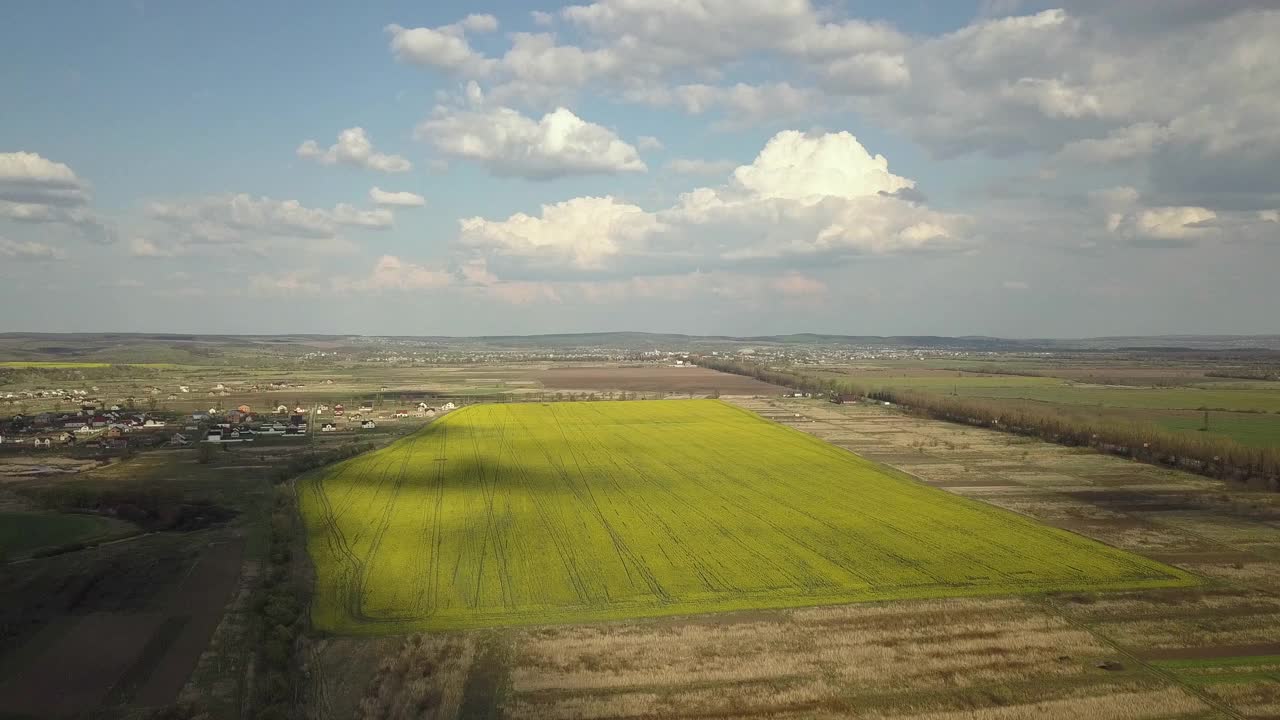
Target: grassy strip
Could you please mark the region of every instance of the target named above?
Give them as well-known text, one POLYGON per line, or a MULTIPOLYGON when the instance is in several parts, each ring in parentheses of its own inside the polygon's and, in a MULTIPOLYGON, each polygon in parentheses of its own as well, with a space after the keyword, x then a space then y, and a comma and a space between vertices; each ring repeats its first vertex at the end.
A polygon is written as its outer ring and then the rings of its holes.
POLYGON ((825 379, 803 373, 730 360, 704 357, 698 360, 700 365, 724 372, 742 375, 807 392, 834 395, 853 395, 896 404, 939 419, 1030 436, 1069 446, 1083 446, 1149 463, 1176 467, 1212 477, 1246 480, 1258 477, 1274 490, 1280 490, 1280 447, 1249 447, 1227 438, 1214 436, 1198 438, 1138 423, 1086 418, 1064 414, 1060 408, 1012 408, 978 398, 947 396, 925 391, 867 387, 839 379, 825 379))

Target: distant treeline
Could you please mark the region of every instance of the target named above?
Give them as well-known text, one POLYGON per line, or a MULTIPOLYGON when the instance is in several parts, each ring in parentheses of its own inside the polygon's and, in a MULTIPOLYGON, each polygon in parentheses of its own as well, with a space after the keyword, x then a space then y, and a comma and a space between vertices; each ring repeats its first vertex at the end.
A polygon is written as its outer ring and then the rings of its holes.
POLYGON ((1223 369, 1205 372, 1205 377, 1210 377, 1270 381, 1280 381, 1280 366, 1259 366, 1255 367, 1223 369))
POLYGON ((950 396, 914 390, 871 388, 841 379, 815 377, 804 373, 723 359, 703 357, 698 360, 700 365, 724 372, 742 375, 805 392, 835 395, 856 395, 879 401, 889 402, 934 418, 1034 437, 1068 446, 1083 446, 1145 462, 1181 468, 1208 476, 1241 480, 1262 479, 1273 489, 1280 489, 1280 448, 1260 448, 1248 447, 1224 437, 1210 435, 1198 436, 1170 431, 1150 425, 1065 414, 1060 408, 1010 407, 988 399, 950 396))
POLYGON ((163 376, 163 370, 135 365, 113 365, 104 367, 87 366, 80 368, 28 367, 14 367, 0 368, 0 386, 13 385, 28 387, 39 387, 99 380, 140 380, 157 379, 163 376))

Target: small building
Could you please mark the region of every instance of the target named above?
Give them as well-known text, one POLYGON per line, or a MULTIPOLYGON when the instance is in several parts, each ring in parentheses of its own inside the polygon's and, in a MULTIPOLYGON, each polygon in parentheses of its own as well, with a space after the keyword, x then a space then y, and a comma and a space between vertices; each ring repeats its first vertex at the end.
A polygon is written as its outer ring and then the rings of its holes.
POLYGON ((46 437, 38 437, 33 440, 34 447, 38 449, 48 449, 52 447, 52 442, 50 438, 46 437))
POLYGON ((275 409, 275 414, 279 414, 281 415, 288 414, 289 408, 285 405, 278 405, 275 409))
POLYGON ((335 416, 341 416, 345 414, 345 409, 342 404, 338 404, 334 406, 333 411, 335 416))
POLYGON ((409 417, 409 412, 404 410, 400 410, 395 413, 395 418, 405 418, 409 417))
POLYGON ((337 426, 332 423, 324 423, 321 428, 321 432, 333 432, 337 430, 337 426))
POLYGON ((248 404, 243 404, 236 407, 237 411, 243 415, 247 415, 251 413, 251 408, 248 404))
POLYGON ((441 410, 445 411, 449 411, 453 410, 457 408, 456 404, 450 401, 441 406, 441 410))
POLYGON ((372 420, 364 420, 360 426, 363 429, 376 429, 376 423, 372 420))

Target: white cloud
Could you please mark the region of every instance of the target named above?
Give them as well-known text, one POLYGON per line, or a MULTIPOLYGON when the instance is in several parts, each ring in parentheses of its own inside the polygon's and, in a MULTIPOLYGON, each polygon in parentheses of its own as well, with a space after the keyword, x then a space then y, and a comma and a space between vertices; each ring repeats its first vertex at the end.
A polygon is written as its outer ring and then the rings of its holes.
POLYGON ((1142 236, 1155 239, 1170 240, 1183 240, 1197 237, 1206 231, 1199 225, 1218 217, 1215 212, 1201 207, 1183 206, 1181 207, 1160 207, 1142 210, 1133 219, 1134 228, 1142 236))
POLYGON ((15 241, 0 237, 0 257, 22 261, 36 261, 65 260, 68 256, 64 250, 42 243, 32 241, 24 242, 15 241))
POLYGON ((382 172, 393 173, 406 172, 412 168, 411 162, 399 155, 389 155, 375 151, 372 142, 362 127, 354 127, 343 130, 339 135, 336 143, 323 150, 315 140, 306 140, 297 149, 296 154, 302 158, 314 160, 326 166, 340 163, 382 172))
POLYGON ((504 279, 528 279, 569 274, 602 276, 678 274, 700 269, 786 266, 795 262, 841 262, 860 255, 949 250, 964 246, 964 218, 932 211, 899 194, 914 187, 913 181, 890 173, 884 157, 871 154, 848 132, 813 136, 788 130, 771 139, 752 164, 736 168, 725 186, 699 188, 681 196, 677 204, 654 213, 612 197, 583 197, 544 206, 538 216, 518 213, 502 221, 473 217, 461 221, 461 244, 485 258, 486 271, 504 279))
POLYGON ((150 218, 163 224, 174 243, 167 247, 157 246, 148 240, 134 238, 129 251, 138 256, 165 256, 235 248, 258 254, 267 254, 274 251, 302 249, 314 254, 349 254, 357 249, 354 244, 339 236, 344 227, 384 230, 393 226, 393 213, 385 208, 367 210, 340 203, 332 209, 306 207, 296 200, 280 200, 241 193, 200 197, 193 199, 150 203, 146 211, 150 218))
POLYGON ((734 173, 734 179, 743 187, 762 197, 783 198, 802 200, 823 196, 844 197, 872 196, 914 187, 913 181, 889 173, 887 160, 881 155, 873 156, 848 132, 809 136, 797 131, 784 131, 774 136, 751 165, 738 168, 734 173))
POLYGON ((677 158, 667 162, 666 167, 673 172, 688 175, 724 175, 732 171, 737 165, 734 161, 726 160, 711 160, 695 158, 677 158))
POLYGON ((1144 204, 1140 194, 1135 188, 1123 186, 1091 193, 1090 197, 1093 202, 1105 215, 1105 226, 1108 233, 1129 240, 1138 245, 1173 246, 1189 245, 1202 238, 1217 232, 1218 228, 1214 222, 1218 217, 1217 213, 1207 208, 1194 206, 1161 206, 1151 207, 1144 204))
POLYGON ((444 155, 478 161, 496 175, 543 179, 572 175, 642 172, 647 169, 634 146, 622 141, 612 130, 583 120, 565 108, 559 108, 536 121, 509 108, 462 110, 440 106, 416 130, 416 137, 429 142, 444 155))
POLYGON ((905 87, 910 83, 911 75, 905 56, 899 53, 873 52, 858 54, 834 60, 824 67, 825 80, 824 85, 829 89, 852 94, 867 94, 893 91, 905 87))
POLYGON ((823 102, 820 93, 810 88, 798 88, 786 82, 758 85, 739 83, 728 86, 717 86, 705 84, 690 84, 678 86, 668 91, 647 92, 644 96, 636 96, 639 100, 657 105, 677 104, 691 115, 699 115, 718 110, 738 120, 754 120, 763 118, 798 115, 821 106, 823 102))
POLYGON ((492 14, 471 14, 458 23, 466 31, 481 33, 493 32, 497 30, 499 25, 498 20, 492 14))
POLYGON ((856 20, 831 22, 807 0, 701 0, 697 2, 676 2, 672 0, 600 0, 589 5, 569 6, 561 11, 564 18, 603 42, 612 41, 629 52, 630 59, 655 62, 668 67, 695 66, 734 59, 765 50, 802 59, 816 59, 898 47, 905 38, 887 25, 856 20))
POLYGON ((602 270, 608 261, 639 248, 646 236, 659 228, 659 223, 642 208, 607 197, 583 197, 545 206, 537 217, 519 213, 497 222, 475 217, 460 220, 461 242, 470 247, 494 252, 506 258, 516 258, 531 265, 549 268, 564 267, 580 270, 602 270))
POLYGON ((25 223, 58 223, 73 227, 85 237, 96 242, 112 242, 115 238, 114 229, 86 206, 89 201, 90 190, 88 184, 81 180, 68 165, 50 160, 36 153, 20 152, 0 153, 0 218, 25 223))
POLYGON ((491 71, 495 62, 472 49, 465 36, 465 28, 458 24, 443 26, 439 28, 406 28, 392 23, 384 29, 391 36, 390 47, 398 61, 432 67, 473 77, 483 77, 491 71))
POLYGON ((1002 283, 1002 287, 1009 290, 1022 291, 1028 290, 1031 286, 1028 282, 1021 280, 1007 280, 1002 283))
POLYGON ((661 140, 653 136, 646 135, 637 137, 637 147, 642 150, 661 150, 664 146, 661 140))
POLYGON ((375 186, 369 192, 369 199, 376 205, 390 207, 412 208, 424 206, 426 202, 423 196, 408 191, 385 191, 375 186))
POLYGON ((548 27, 554 23, 554 17, 552 14, 542 11, 532 11, 530 14, 534 24, 543 27, 548 27))
POLYGON ((0 153, 0 200, 20 204, 55 206, 73 206, 85 204, 88 200, 87 187, 66 164, 49 160, 35 153, 25 152, 0 153))
POLYGON ((368 276, 356 279, 340 278, 334 280, 334 289, 341 292, 363 291, 436 289, 450 286, 454 281, 453 274, 444 269, 407 262, 396 256, 384 255, 377 262, 368 276))

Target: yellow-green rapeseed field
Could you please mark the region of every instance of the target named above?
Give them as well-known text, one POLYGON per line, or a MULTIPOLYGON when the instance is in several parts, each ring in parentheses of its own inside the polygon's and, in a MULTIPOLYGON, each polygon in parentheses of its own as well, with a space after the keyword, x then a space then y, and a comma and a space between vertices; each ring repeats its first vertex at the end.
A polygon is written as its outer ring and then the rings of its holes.
POLYGON ((319 628, 335 632, 374 633, 566 622, 908 598, 1176 586, 1195 583, 1187 573, 987 505, 950 495, 802 433, 717 401, 662 401, 480 405, 455 412, 385 449, 341 463, 302 481, 298 490, 318 579, 312 616, 319 628))

